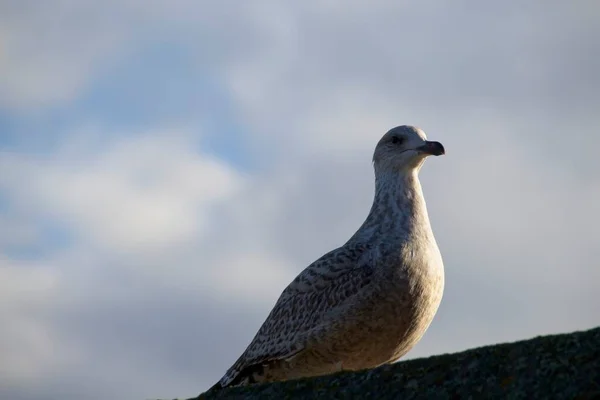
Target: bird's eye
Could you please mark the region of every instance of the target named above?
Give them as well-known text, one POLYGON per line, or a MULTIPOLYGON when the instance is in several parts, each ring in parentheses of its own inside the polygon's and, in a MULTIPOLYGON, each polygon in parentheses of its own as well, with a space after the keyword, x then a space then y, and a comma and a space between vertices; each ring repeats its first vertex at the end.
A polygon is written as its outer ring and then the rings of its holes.
POLYGON ((391 140, 392 143, 395 144, 402 144, 404 140, 403 138, 395 136, 393 136, 391 140))

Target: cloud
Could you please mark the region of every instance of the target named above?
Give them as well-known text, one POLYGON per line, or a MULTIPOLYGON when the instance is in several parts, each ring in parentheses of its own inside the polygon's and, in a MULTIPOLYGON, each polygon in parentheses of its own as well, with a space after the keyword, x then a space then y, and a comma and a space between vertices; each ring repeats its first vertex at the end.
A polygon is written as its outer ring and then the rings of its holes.
POLYGON ((262 143, 266 146, 274 140, 291 153, 296 148, 324 149, 364 145, 369 134, 376 136, 399 121, 410 121, 423 126, 431 133, 438 132, 467 139, 469 135, 487 135, 486 130, 458 132, 454 126, 461 124, 475 113, 492 112, 493 119, 508 118, 522 126, 502 133, 529 140, 543 134, 554 138, 541 145, 557 152, 563 132, 573 130, 570 134, 583 140, 587 130, 598 128, 597 118, 589 119, 591 108, 600 103, 596 89, 599 84, 593 72, 600 59, 593 49, 594 13, 586 14, 586 10, 558 4, 533 6, 530 13, 524 13, 519 2, 507 2, 493 6, 473 7, 403 5, 376 1, 367 5, 339 8, 305 3, 287 15, 285 32, 275 21, 264 25, 274 39, 264 42, 264 47, 224 69, 231 91, 246 122, 266 138, 262 143))
POLYGON ((102 20, 109 10, 87 4, 64 1, 56 1, 42 4, 38 7, 29 7, 22 3, 5 3, 2 7, 2 51, 4 55, 0 60, 0 66, 4 72, 0 81, 3 94, 0 98, 0 106, 15 110, 22 110, 31 107, 43 107, 70 100, 78 94, 88 82, 91 76, 111 63, 121 49, 122 33, 118 23, 115 29, 105 29, 102 20), (104 35, 96 34, 104 28, 104 35))
POLYGON ((3 377, 3 384, 9 384, 15 381, 30 381, 38 379, 47 366, 54 363, 56 355, 53 348, 52 333, 48 331, 45 320, 40 318, 49 307, 48 300, 55 294, 57 279, 55 271, 42 270, 38 266, 14 262, 2 257, 0 261, 0 287, 2 295, 2 301, 0 307, 0 319, 5 322, 0 338, 0 351, 3 359, 0 365, 0 371, 3 377), (24 348, 29 350, 24 354, 24 348))
POLYGON ((111 248, 120 248, 124 251, 170 244, 198 236, 210 211, 210 204, 231 195, 241 183, 241 179, 235 172, 218 161, 209 157, 200 158, 194 152, 192 144, 165 134, 158 133, 139 137, 127 137, 117 141, 112 147, 100 151, 88 148, 68 149, 71 145, 66 145, 65 153, 46 159, 39 159, 17 154, 5 154, 2 167, 6 172, 1 179, 10 186, 7 191, 21 207, 25 205, 37 213, 54 218, 71 226, 80 237, 111 248), (77 158, 71 159, 68 154, 74 152, 77 158))
MULTIPOLYGON (((215 379, 242 345, 227 347, 231 353, 228 358, 199 343, 227 339, 227 335, 207 329, 208 321, 216 325, 223 310, 244 302, 242 310, 253 318, 246 325, 258 327, 261 316, 257 309, 268 308, 295 274, 287 259, 270 252, 261 225, 264 221, 256 210, 273 211, 281 205, 268 184, 252 185, 248 178, 218 159, 195 150, 196 137, 168 129, 164 132, 147 132, 106 140, 100 135, 81 132, 66 138, 65 144, 52 154, 3 153, 0 159, 1 170, 0 191, 6 198, 6 214, 14 219, 14 226, 39 226, 52 221, 54 229, 19 243, 22 251, 14 253, 15 240, 1 242, 5 262, 0 267, 7 290, 3 291, 2 319, 11 327, 1 338, 3 354, 2 370, 11 370, 6 395, 34 398, 59 396, 74 376, 85 370, 73 392, 88 396, 98 390, 98 397, 125 398, 128 391, 119 386, 109 393, 102 387, 124 376, 141 384, 131 392, 133 396, 168 394, 181 390, 198 390, 198 379, 205 384, 215 379), (18 259, 32 246, 58 231, 67 233, 69 240, 45 251, 42 258, 32 262, 18 259), (43 395, 27 383, 36 380, 41 387, 57 387, 43 395), (158 377, 169 375, 175 369, 183 376, 166 383, 158 377), (139 370, 139 362, 154 364, 156 368, 139 370), (205 362, 209 355, 221 369, 205 362), (147 354, 146 347, 158 349, 155 353, 147 354), (162 342, 166 334, 174 340, 162 342), (191 353, 189 345, 198 349, 191 353)), ((247 336, 236 327, 231 335, 233 343, 243 343, 247 336)), ((235 321, 249 320, 237 314, 235 321)))

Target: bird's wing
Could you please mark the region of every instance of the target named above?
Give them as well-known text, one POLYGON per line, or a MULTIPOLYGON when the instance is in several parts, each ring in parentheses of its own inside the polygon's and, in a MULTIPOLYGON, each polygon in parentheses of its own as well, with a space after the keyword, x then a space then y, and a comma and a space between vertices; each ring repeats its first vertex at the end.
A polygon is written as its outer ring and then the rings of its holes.
POLYGON ((341 247, 326 254, 311 264, 294 279, 282 293, 275 306, 244 353, 228 371, 218 383, 223 387, 236 384, 248 374, 270 361, 288 359, 305 349, 306 341, 311 331, 319 325, 326 316, 335 315, 336 308, 343 304, 346 299, 354 295, 370 282, 373 272, 370 247, 362 243, 341 247))

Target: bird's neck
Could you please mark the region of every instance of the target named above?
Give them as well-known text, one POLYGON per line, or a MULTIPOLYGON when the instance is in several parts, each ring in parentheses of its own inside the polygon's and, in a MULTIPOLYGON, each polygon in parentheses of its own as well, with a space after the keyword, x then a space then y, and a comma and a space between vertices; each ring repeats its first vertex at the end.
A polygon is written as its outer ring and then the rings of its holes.
POLYGON ((396 172, 381 172, 376 175, 374 200, 370 211, 365 221, 353 239, 361 241, 369 241, 386 236, 386 240, 409 240, 432 236, 426 205, 419 180, 417 171, 404 174, 396 172))

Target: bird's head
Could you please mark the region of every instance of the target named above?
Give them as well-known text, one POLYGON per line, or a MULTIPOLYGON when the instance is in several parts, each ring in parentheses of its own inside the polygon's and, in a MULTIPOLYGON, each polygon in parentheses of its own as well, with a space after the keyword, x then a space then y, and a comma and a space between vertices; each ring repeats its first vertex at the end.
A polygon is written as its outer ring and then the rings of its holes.
POLYGON ((414 126, 403 125, 394 128, 390 130, 381 138, 376 147, 374 152, 373 161, 376 172, 408 173, 419 170, 427 156, 433 155, 437 156, 445 154, 445 149, 441 143, 433 141, 428 141, 424 132, 420 129, 414 126))

